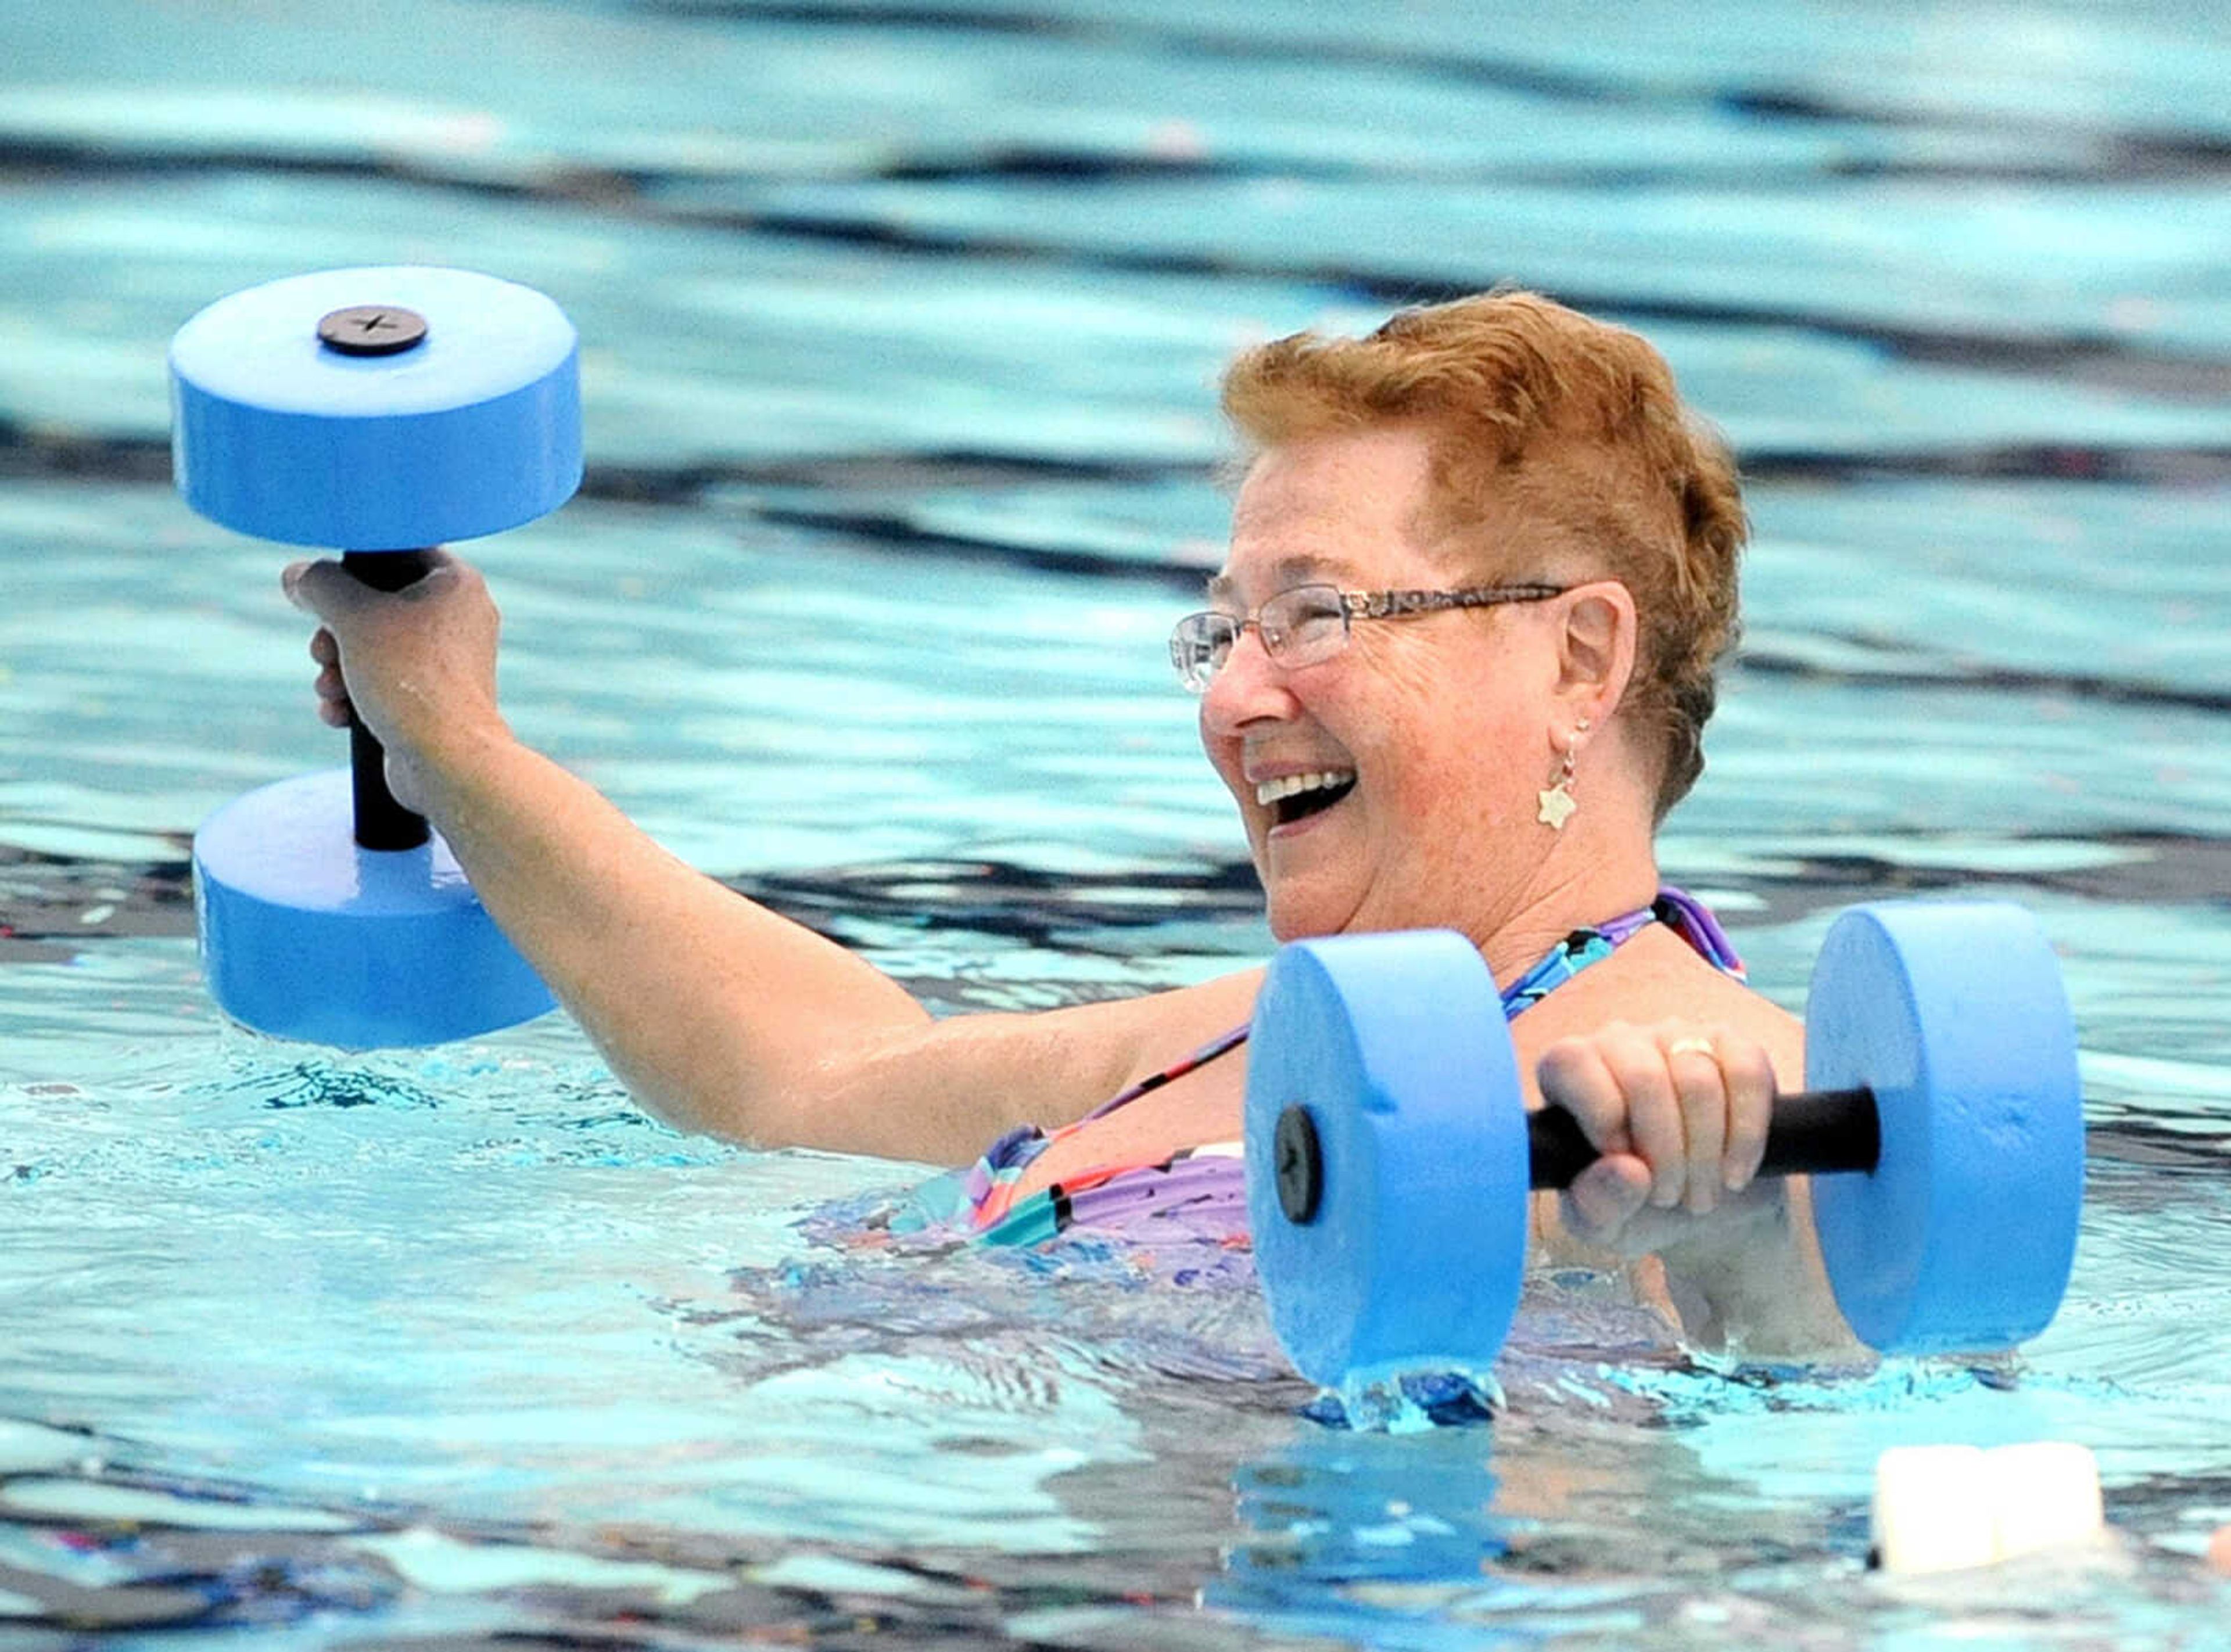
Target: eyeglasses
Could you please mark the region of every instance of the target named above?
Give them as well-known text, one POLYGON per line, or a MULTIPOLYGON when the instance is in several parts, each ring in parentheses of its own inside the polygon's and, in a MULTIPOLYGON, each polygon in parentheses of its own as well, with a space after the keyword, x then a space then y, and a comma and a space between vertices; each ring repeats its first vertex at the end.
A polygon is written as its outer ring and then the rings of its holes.
POLYGON ((1546 600, 1563 594, 1569 587, 1529 584, 1437 590, 1346 591, 1329 584, 1304 584, 1280 592, 1262 604, 1251 618, 1212 610, 1187 615, 1177 623, 1168 641, 1171 660, 1187 689, 1203 693, 1225 665, 1242 631, 1255 628, 1269 657, 1283 668, 1294 668, 1322 662, 1346 648, 1355 620, 1406 618, 1439 611, 1546 600))

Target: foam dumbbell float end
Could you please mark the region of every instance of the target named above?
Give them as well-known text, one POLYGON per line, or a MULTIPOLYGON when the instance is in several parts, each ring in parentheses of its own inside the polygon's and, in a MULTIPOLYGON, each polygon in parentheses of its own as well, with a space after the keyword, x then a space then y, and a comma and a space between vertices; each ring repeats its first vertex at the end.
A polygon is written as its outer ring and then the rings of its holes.
POLYGON ((534 290, 475 272, 404 266, 338 269, 281 279, 219 300, 192 317, 176 334, 170 351, 175 481, 195 512, 243 533, 282 543, 359 552, 418 549, 495 532, 543 516, 570 497, 582 476, 577 333, 557 304, 534 290), (424 319, 425 335, 406 351, 384 355, 348 355, 320 339, 318 323, 334 311, 370 305, 401 307, 424 319))
POLYGON ((1812 1187, 1815 1223, 1838 1307, 1860 1339, 1882 1352, 1930 1353, 2014 1346, 2042 1332, 2061 1303, 2073 1262, 2082 1198, 2084 1139, 2074 1030, 2056 958, 2034 917, 2010 904, 1950 901, 1878 903, 1851 908, 1831 926, 1816 965, 1807 1006, 1807 1085, 1819 1090, 1863 1085, 1873 1093, 1880 1122, 1881 1157, 1872 1175, 1818 1178, 1812 1187))
POLYGON ((245 795, 215 812, 195 836, 192 861, 204 973, 217 1003, 235 1021, 268 1035, 356 1049, 424 1046, 470 1037, 527 1021, 555 1007, 553 994, 495 925, 439 835, 408 851, 364 850, 352 841, 351 771, 336 769, 281 782, 245 795))
POLYGON ((1484 1371, 1506 1335, 1522 1289, 1529 1215, 1523 1110, 1484 1099, 1516 1093, 1518 1080, 1495 984, 1472 943, 1451 931, 1335 938, 1291 945, 1277 954, 1258 997, 1252 1029, 1245 1108, 1250 1219, 1258 1272, 1265 1281, 1306 1281, 1306 1288, 1265 1290, 1273 1330, 1298 1371, 1326 1387, 1428 1365, 1484 1371), (1294 1108, 1310 1120, 1322 1175, 1310 1220, 1296 1222, 1282 1209, 1277 1173, 1281 1121, 1294 1108))

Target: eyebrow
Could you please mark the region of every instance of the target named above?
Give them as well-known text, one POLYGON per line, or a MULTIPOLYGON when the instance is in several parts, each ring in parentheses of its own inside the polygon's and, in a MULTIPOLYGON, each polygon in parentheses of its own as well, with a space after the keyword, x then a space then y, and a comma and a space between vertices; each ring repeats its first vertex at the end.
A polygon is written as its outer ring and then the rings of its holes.
MULTIPOLYGON (((1335 559, 1313 553, 1296 553, 1281 558, 1271 569, 1274 589, 1284 590, 1302 583, 1340 583, 1346 571, 1345 565, 1335 559)), ((1236 583, 1221 571, 1206 581, 1206 599, 1212 604, 1232 605, 1236 583)))

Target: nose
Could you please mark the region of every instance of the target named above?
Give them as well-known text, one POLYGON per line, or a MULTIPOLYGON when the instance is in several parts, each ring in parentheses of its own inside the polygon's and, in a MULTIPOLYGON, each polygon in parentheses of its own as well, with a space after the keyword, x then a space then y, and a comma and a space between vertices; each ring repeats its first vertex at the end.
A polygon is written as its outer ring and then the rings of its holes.
POLYGON ((1258 629, 1251 625, 1240 632, 1226 659, 1201 696, 1200 715, 1204 733, 1212 736, 1236 736, 1251 725, 1264 720, 1284 720, 1294 715, 1295 703, 1284 671, 1272 661, 1263 645, 1258 629))

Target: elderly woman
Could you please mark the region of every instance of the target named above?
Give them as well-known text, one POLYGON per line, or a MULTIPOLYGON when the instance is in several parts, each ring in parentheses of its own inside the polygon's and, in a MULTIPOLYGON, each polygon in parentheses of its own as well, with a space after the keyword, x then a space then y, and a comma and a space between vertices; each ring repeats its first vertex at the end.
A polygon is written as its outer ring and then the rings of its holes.
MULTIPOLYGON (((1749 988, 1710 914, 1658 881, 1652 830, 1697 778, 1717 660, 1731 641, 1743 514, 1729 454, 1683 410, 1665 362, 1642 339, 1528 294, 1504 294, 1406 312, 1362 339, 1297 336, 1249 351, 1229 369, 1223 398, 1246 452, 1226 565, 1171 640, 1210 760, 1234 796, 1279 939, 1422 926, 1455 927, 1474 939, 1500 986, 1533 1095, 1568 1107, 1605 1155, 1536 1220, 1548 1240, 1633 1262, 1698 1339, 1785 1349, 1839 1340, 1800 1182, 1753 1183, 1773 1094, 1801 1072, 1801 1028, 1749 988)), ((475 572, 451 558, 403 593, 375 594, 327 561, 288 570, 288 593, 324 623, 312 643, 326 720, 360 715, 387 747, 391 788, 443 831, 491 911, 643 1102, 676 1123, 751 1140, 967 1165, 966 1219, 993 1237, 1035 1239, 1070 1223, 1120 1225, 1142 1211, 1244 1230, 1237 1162, 1248 1016, 1260 971, 1120 1002, 935 1021, 895 983, 847 951, 726 890, 662 852, 589 787, 512 737, 494 695, 498 618, 475 572)))

